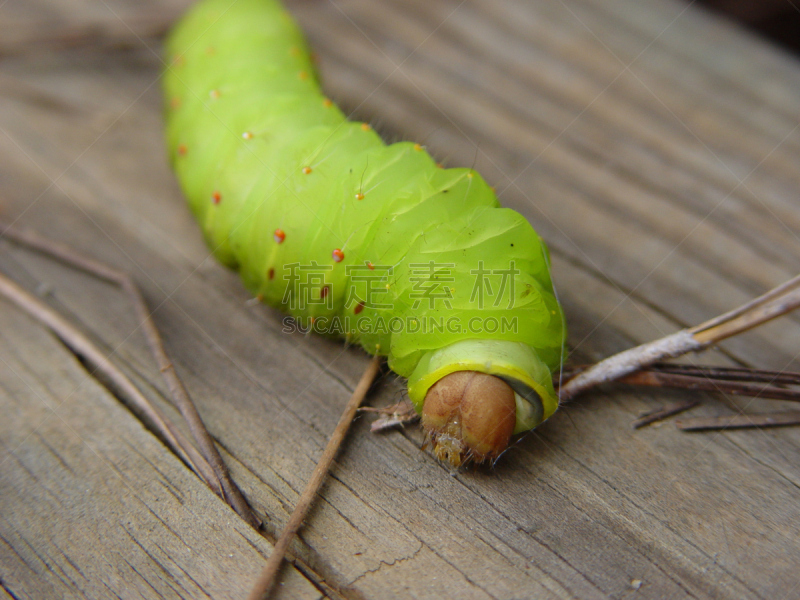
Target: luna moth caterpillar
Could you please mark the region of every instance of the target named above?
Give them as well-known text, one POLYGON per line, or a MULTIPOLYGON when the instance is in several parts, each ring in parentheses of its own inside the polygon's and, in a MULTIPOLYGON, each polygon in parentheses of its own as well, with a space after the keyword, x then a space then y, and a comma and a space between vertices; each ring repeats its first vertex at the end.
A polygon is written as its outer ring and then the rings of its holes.
POLYGON ((473 169, 440 167, 422 146, 408 141, 386 145, 367 123, 351 122, 321 91, 306 42, 293 20, 277 0, 200 0, 173 30, 166 44, 167 67, 163 81, 166 110, 166 135, 171 162, 191 207, 216 258, 239 272, 247 288, 263 301, 286 311, 302 326, 360 344, 370 354, 387 356, 390 369, 408 379, 408 395, 419 413, 436 456, 453 464, 496 458, 507 446, 511 435, 533 429, 554 413, 558 405, 551 373, 561 362, 565 336, 564 317, 552 288, 547 247, 522 215, 500 206, 493 189, 473 169))

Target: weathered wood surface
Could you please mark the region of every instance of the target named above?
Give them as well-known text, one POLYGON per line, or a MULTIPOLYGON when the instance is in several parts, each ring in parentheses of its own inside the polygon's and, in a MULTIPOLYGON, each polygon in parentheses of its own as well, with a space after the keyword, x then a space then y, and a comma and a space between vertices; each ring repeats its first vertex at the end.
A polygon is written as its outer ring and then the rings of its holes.
MULTIPOLYGON (((418 140, 449 165, 476 165, 509 205, 528 216, 552 248, 555 279, 571 325, 570 342, 576 361, 593 360, 725 311, 796 273, 800 264, 800 63, 724 23, 680 2, 631 0, 503 1, 345 0, 336 3, 295 1, 290 6, 311 36, 330 95, 395 138, 418 140)), ((357 425, 295 547, 304 576, 287 570, 281 592, 288 597, 318 597, 321 579, 344 597, 579 598, 797 598, 800 557, 800 430, 795 428, 682 435, 670 424, 633 431, 628 424, 640 413, 684 394, 610 387, 562 408, 545 426, 522 438, 494 469, 451 474, 420 449, 416 431, 371 436, 366 419, 357 425)), ((180 9, 184 0, 92 3, 9 0, 0 9, 0 192, 2 215, 133 273, 143 289, 172 356, 244 491, 273 534, 281 528, 367 359, 361 352, 321 338, 283 335, 279 313, 252 304, 235 276, 212 261, 166 167, 161 138, 158 40, 126 36, 130 50, 84 49, 26 51, 44 30, 121 32, 120 23, 180 9)), ((46 332, 4 302, 0 316, 0 580, 11 598, 243 597, 269 550, 269 542, 250 531, 46 332)), ((45 298, 93 336, 171 416, 176 417, 122 294, 102 283, 1 242, 0 269, 45 298)), ((731 341, 698 361, 800 371, 800 319, 792 316, 731 341)), ((785 409, 786 404, 704 395, 696 416, 785 409)), ((372 403, 387 404, 401 397, 402 385, 388 376, 372 403)))

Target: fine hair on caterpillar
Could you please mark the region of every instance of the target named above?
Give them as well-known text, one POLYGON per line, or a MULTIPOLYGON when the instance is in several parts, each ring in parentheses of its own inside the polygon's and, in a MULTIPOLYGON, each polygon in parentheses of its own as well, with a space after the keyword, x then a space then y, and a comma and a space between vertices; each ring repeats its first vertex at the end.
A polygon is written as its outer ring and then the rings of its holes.
POLYGON ((558 408, 550 371, 561 364, 565 336, 564 317, 551 283, 547 248, 527 221, 520 214, 500 206, 494 191, 472 168, 443 169, 418 142, 384 143, 369 124, 350 121, 320 90, 306 43, 292 19, 276 0, 200 0, 176 27, 166 46, 168 67, 164 79, 167 141, 174 170, 210 247, 221 262, 239 271, 247 288, 259 299, 290 314, 299 330, 337 336, 387 358, 390 369, 408 380, 408 395, 421 417, 435 455, 452 464, 496 459, 507 447, 511 436, 537 427, 558 408))

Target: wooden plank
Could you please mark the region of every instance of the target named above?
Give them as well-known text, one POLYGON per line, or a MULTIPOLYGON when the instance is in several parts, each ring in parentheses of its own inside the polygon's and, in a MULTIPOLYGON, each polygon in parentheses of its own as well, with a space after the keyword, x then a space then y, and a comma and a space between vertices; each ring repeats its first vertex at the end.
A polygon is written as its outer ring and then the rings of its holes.
MULTIPOLYGON (((557 287, 567 310, 573 354, 579 360, 595 359, 718 314, 794 274, 799 263, 800 69, 796 61, 682 3, 584 0, 566 3, 351 0, 334 4, 296 2, 290 4, 315 46, 329 94, 391 137, 421 141, 449 165, 474 165, 496 186, 504 203, 523 212, 551 245, 557 287)), ((357 426, 295 548, 307 572, 350 597, 496 597, 681 597, 764 598, 792 596, 800 557, 798 429, 685 435, 668 426, 632 431, 628 425, 641 411, 685 394, 608 388, 562 408, 545 426, 519 440, 495 469, 450 474, 418 449, 418 431, 371 436, 365 419, 357 426)), ((252 305, 235 276, 212 261, 164 163, 160 129, 157 55, 144 46, 138 51, 102 55, 90 51, 11 58, 0 65, 0 191, 4 214, 133 273, 143 288, 172 356, 246 494, 275 535, 285 520, 367 358, 330 340, 281 333, 281 316, 269 309, 252 305)), ((0 578, 14 596, 37 595, 37 576, 54 589, 91 597, 100 588, 64 582, 76 572, 60 557, 79 555, 87 540, 105 539, 111 556, 131 559, 141 578, 120 558, 78 567, 96 574, 95 582, 135 585, 142 596, 195 594, 185 570, 215 597, 244 590, 268 549, 101 390, 92 388, 85 405, 69 405, 88 420, 81 433, 144 481, 129 492, 97 480, 106 463, 83 466, 89 452, 55 421, 52 435, 71 475, 37 437, 26 453, 11 451, 12 464, 36 464, 39 484, 20 466, 2 472, 4 535, 38 572, 4 550, 0 578), (123 536, 121 511, 136 505, 138 541, 163 545, 154 562, 123 536), (69 518, 49 529, 34 519, 64 504, 69 518), (156 481, 192 503, 193 522, 170 495, 156 495, 156 481), (84 480, 102 492, 92 512, 82 509, 84 480), (192 563, 174 538, 144 507, 155 510, 192 551, 192 563), (226 571, 225 553, 230 546, 242 570, 226 571), (115 417, 95 416, 98 404, 115 417), (164 564, 174 580, 156 570, 164 564)), ((88 278, 3 244, 0 267, 31 289, 50 290, 49 300, 87 330, 173 415, 156 371, 119 293, 88 278)), ((702 361, 799 370, 797 316, 730 341, 702 361)), ((34 389, 50 390, 65 368, 78 379, 77 367, 36 326, 3 327, 5 359, 15 361, 20 338, 46 358, 25 362, 34 389)), ((737 406, 760 413, 783 405, 706 396, 693 416, 728 414, 737 406)), ((4 394, 3 404, 16 417, 3 426, 3 444, 37 425, 4 394)), ((394 403, 402 394, 402 384, 388 376, 374 403, 394 403)), ((294 579, 286 585, 298 596, 315 591, 294 579)), ((3 390, 19 383, 4 371, 3 390)))
POLYGON ((56 4, 38 1, 8 0, 2 4, 2 18, 0 22, 0 56, 46 54, 68 49, 91 46, 93 50, 140 49, 143 45, 152 44, 165 33, 171 20, 178 17, 189 5, 188 0, 162 0, 131 2, 122 1, 94 3, 67 1, 56 4))
MULTIPOLYGON (((250 575, 270 552, 270 545, 226 507, 115 399, 90 376, 59 342, 6 303, 0 312, 0 398, 4 415, 0 427, 3 446, 0 485, 0 561, 3 586, 17 598, 97 598, 120 597, 167 598, 240 598, 247 593, 250 575)), ((319 591, 296 571, 290 573, 279 595, 294 598, 319 598, 319 591)))

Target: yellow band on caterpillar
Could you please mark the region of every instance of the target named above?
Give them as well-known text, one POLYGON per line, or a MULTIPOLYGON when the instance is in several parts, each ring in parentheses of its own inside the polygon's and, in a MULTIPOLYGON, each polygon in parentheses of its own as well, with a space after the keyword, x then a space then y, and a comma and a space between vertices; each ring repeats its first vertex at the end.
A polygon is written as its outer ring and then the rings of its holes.
POLYGON ((421 412, 425 397, 431 386, 446 375, 458 371, 477 371, 496 376, 506 381, 516 391, 517 419, 514 434, 532 429, 552 415, 558 407, 558 399, 553 388, 551 372, 530 346, 522 343, 497 340, 474 340, 470 339, 454 343, 444 348, 426 353, 421 359, 408 381, 409 396, 417 411, 421 412))

